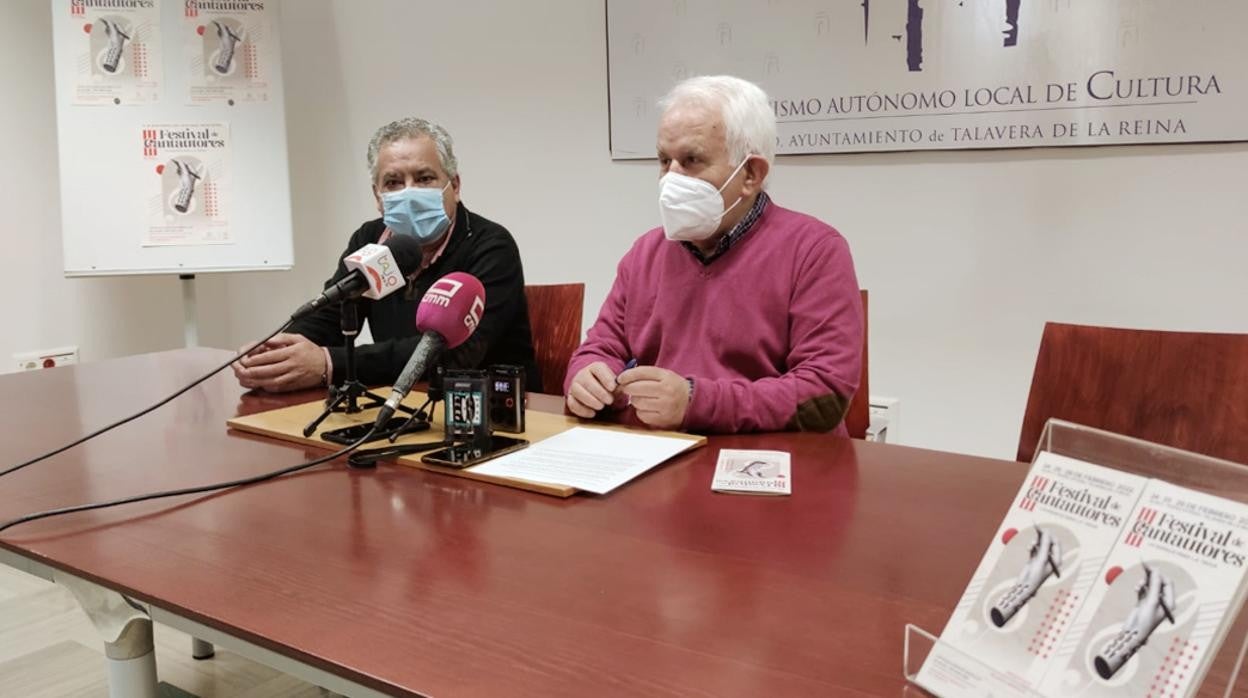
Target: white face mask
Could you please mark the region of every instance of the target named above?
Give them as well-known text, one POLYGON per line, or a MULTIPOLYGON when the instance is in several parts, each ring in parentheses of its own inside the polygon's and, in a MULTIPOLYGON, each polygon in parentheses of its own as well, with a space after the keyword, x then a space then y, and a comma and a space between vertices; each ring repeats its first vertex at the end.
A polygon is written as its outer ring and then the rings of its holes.
POLYGON ((660 179, 659 205, 661 222, 666 236, 669 240, 694 241, 704 240, 713 235, 723 217, 742 200, 740 196, 730 207, 724 208, 721 192, 742 168, 749 157, 742 161, 719 189, 704 180, 670 171, 660 179))

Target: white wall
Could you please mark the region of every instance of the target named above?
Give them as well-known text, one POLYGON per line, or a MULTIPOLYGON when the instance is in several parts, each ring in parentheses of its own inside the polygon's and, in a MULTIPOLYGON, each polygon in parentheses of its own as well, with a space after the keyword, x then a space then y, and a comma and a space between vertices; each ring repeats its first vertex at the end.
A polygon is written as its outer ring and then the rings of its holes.
POLYGON ((10 357, 17 352, 78 344, 84 360, 173 347, 181 343, 182 331, 180 291, 176 278, 122 278, 67 280, 62 277, 56 129, 52 63, 51 16, 47 2, 36 0, 0 3, 0 26, 8 27, 0 44, 0 140, 0 205, 5 263, 0 285, 6 317, 0 337, 0 368, 6 372, 17 367, 10 357))
POLYGON ((910 444, 1003 457, 1014 455, 1043 322, 1047 320, 1099 325, 1197 331, 1248 332, 1248 277, 1243 268, 1248 255, 1248 197, 1243 196, 1248 146, 1220 145, 1027 150, 798 158, 782 164, 773 187, 778 199, 835 223, 852 243, 861 284, 870 289, 871 392, 902 398, 902 439, 910 444))
MULTIPOLYGON (((862 284, 871 290, 871 392, 902 398, 904 443, 1012 458, 1042 325, 1045 319, 1154 328, 1248 332, 1248 276, 1241 271, 1248 254, 1248 199, 1241 191, 1248 164, 1248 146, 1222 145, 793 157, 779 160, 771 192, 780 204, 817 215, 841 229, 853 247, 862 284)), ((298 1, 286 3, 282 25, 296 246, 296 271, 200 279, 204 342, 232 347, 270 327, 319 286, 352 229, 373 212, 362 158, 373 128, 400 115, 417 114, 444 123, 457 140, 467 206, 508 226, 521 244, 529 282, 587 281, 587 322, 591 321, 611 282, 615 263, 636 235, 655 224, 656 166, 651 162, 612 163, 608 155, 604 12, 602 2, 470 0, 447 3, 298 1)), ((12 294, 39 278, 49 290, 17 315, 22 341, 6 333, 0 341, 0 358, 29 346, 80 343, 87 359, 174 346, 179 342, 181 317, 176 282, 166 279, 60 280, 48 13, 43 0, 21 0, 0 5, 0 25, 32 27, 0 65, 0 90, 17 90, 24 108, 0 113, 0 202, 11 212, 4 232, 33 263, 0 281, 0 293, 12 294), (18 73, 13 58, 47 54, 46 76, 18 73)))

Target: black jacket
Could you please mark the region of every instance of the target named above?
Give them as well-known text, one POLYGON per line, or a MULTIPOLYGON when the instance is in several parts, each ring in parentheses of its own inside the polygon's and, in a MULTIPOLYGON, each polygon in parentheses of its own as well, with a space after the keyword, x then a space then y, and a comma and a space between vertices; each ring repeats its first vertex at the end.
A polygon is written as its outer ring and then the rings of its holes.
MULTIPOLYGON (((411 279, 405 288, 379 300, 359 299, 360 322, 367 318, 374 344, 359 346, 356 351, 358 379, 371 386, 391 384, 398 376, 420 339, 414 324, 418 302, 434 281, 451 272, 466 272, 478 278, 485 288, 486 304, 477 330, 465 344, 444 354, 440 364, 447 368, 484 368, 496 364, 512 364, 526 368, 526 385, 542 385, 534 357, 521 260, 515 240, 504 227, 472 213, 459 203, 450 240, 437 261, 411 279)), ((295 322, 289 330, 329 349, 335 383, 341 383, 345 374, 345 351, 340 326, 340 305, 333 303, 295 322)), ((366 222, 352 235, 332 277, 324 284, 327 288, 349 273, 341 260, 364 245, 377 242, 386 227, 381 218, 366 222)))

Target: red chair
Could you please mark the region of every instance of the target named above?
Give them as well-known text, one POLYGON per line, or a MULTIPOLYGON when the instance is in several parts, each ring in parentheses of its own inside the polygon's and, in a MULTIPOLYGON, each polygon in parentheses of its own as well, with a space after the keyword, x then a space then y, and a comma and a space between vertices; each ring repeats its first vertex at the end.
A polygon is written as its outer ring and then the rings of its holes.
POLYGON ((863 342, 861 368, 861 374, 858 388, 851 400, 845 418, 846 427, 851 438, 865 439, 870 420, 869 400, 870 396, 868 376, 868 294, 868 290, 860 290, 861 297, 863 320, 863 342))
POLYGON ((542 386, 528 386, 531 391, 563 396, 563 382, 568 364, 573 353, 581 342, 582 317, 585 285, 581 283, 546 285, 526 285, 525 290, 536 361, 542 374, 542 386))
POLYGON ((1047 323, 1042 337, 1017 451, 1019 461, 1030 461, 1047 419, 1056 418, 1248 465, 1248 335, 1137 330, 1047 323))

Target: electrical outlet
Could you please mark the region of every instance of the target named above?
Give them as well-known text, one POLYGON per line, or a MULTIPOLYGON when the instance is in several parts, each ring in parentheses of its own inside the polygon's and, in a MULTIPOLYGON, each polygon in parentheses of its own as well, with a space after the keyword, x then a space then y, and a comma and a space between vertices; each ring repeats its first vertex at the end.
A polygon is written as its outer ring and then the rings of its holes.
POLYGON ((19 371, 34 370, 57 367, 79 363, 78 347, 70 346, 14 354, 13 358, 19 371))
POLYGON ((876 436, 872 440, 895 442, 897 441, 900 416, 900 398, 881 396, 869 396, 870 425, 867 436, 876 436))

